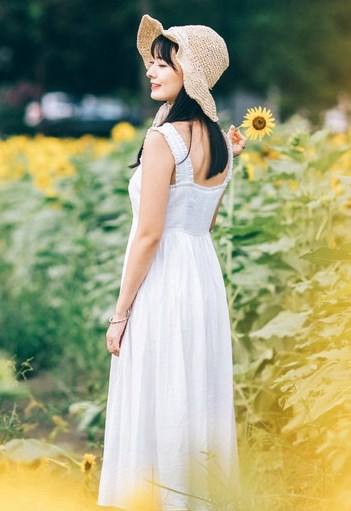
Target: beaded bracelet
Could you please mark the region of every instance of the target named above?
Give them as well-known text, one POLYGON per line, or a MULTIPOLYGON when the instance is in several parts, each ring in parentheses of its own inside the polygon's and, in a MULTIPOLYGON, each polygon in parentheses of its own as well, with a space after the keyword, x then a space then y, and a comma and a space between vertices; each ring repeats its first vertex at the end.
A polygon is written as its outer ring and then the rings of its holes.
POLYGON ((115 319, 113 314, 109 319, 109 323, 114 324, 120 323, 125 321, 129 318, 130 314, 130 312, 131 311, 127 310, 126 315, 126 317, 119 319, 115 319))

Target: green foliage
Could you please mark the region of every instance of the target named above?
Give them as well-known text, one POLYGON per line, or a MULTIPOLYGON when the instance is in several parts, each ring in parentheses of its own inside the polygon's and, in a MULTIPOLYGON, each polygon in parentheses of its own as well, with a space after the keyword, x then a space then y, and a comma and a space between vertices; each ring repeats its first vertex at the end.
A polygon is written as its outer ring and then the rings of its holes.
POLYGON ((89 401, 77 402, 70 405, 69 414, 76 417, 78 421, 77 429, 81 432, 86 432, 89 440, 95 443, 103 441, 103 432, 105 421, 105 396, 101 398, 101 402, 89 401))
POLYGON ((0 308, 0 345, 10 353, 16 353, 20 361, 33 356, 33 368, 59 366, 61 358, 76 370, 93 371, 107 360, 104 337, 108 317, 113 309, 117 295, 126 242, 129 231, 130 206, 127 193, 128 175, 128 165, 135 155, 135 145, 126 144, 107 157, 89 162, 90 154, 78 158, 74 161, 77 172, 75 177, 60 181, 58 198, 48 199, 35 189, 27 177, 17 183, 9 183, 0 189, 0 225, 3 253, 0 268, 3 283, 0 308))
POLYGON ((28 389, 24 382, 19 382, 18 378, 25 378, 27 372, 31 370, 30 361, 23 362, 18 370, 16 370, 16 366, 14 361, 7 358, 0 352, 0 442, 3 442, 15 437, 20 436, 25 432, 15 404, 9 407, 8 405, 12 400, 25 397, 28 393, 28 389))
POLYGON ((31 463, 42 458, 53 458, 61 456, 65 454, 60 448, 54 445, 34 439, 14 439, 1 446, 1 451, 5 454, 8 459, 17 463, 31 463))
MULTIPOLYGON (((233 324, 233 343, 235 355, 236 403, 240 439, 245 447, 245 432, 249 426, 255 432, 248 443, 255 451, 256 441, 263 436, 269 450, 275 453, 280 462, 270 469, 278 481, 282 470, 285 475, 285 492, 308 497, 301 500, 307 506, 308 498, 326 497, 325 479, 346 489, 351 457, 351 451, 344 442, 350 435, 350 405, 348 394, 351 361, 350 340, 350 246, 347 238, 351 228, 349 209, 351 194, 348 180, 349 168, 334 165, 351 149, 347 144, 337 146, 325 131, 312 134, 298 129, 293 136, 287 134, 291 128, 286 124, 268 146, 255 147, 256 153, 241 158, 230 191, 225 197, 219 226, 215 234, 225 274, 233 324), (289 464, 294 460, 305 477, 299 488, 294 466, 289 464), (335 168, 338 174, 346 174, 340 181, 346 183, 341 188, 335 181, 335 168), (247 180, 249 166, 254 166, 255 180, 247 180), (285 459, 290 449, 296 451, 285 459), (305 458, 299 461, 297 451, 305 458)), ((256 470, 256 484, 261 484, 256 470)), ((261 468, 267 476, 266 468, 261 468)))
POLYGON ((13 398, 20 397, 26 395, 27 390, 24 384, 19 384, 16 378, 14 363, 10 360, 6 359, 1 353, 0 356, 0 398, 13 398))
MULTIPOLYGON (((225 277, 233 329, 236 410, 243 477, 243 509, 310 510, 328 510, 328 488, 333 486, 347 493, 351 450, 347 444, 351 433, 349 394, 351 313, 350 215, 350 145, 345 136, 341 142, 324 131, 309 133, 295 120, 277 130, 268 143, 250 143, 251 150, 235 161, 234 177, 224 199, 213 235, 225 277)), ((73 397, 69 412, 78 417, 80 431, 87 431, 89 440, 101 440, 108 361, 104 337, 107 319, 117 295, 131 216, 127 193, 128 175, 127 164, 134 160, 140 139, 121 147, 108 157, 92 160, 88 153, 75 159, 76 175, 60 182, 58 198, 47 199, 34 189, 28 177, 0 189, 0 221, 1 245, 0 276, 3 283, 0 307, 0 346, 22 359, 32 355, 37 367, 58 366, 66 381, 84 376, 86 395, 73 397)))

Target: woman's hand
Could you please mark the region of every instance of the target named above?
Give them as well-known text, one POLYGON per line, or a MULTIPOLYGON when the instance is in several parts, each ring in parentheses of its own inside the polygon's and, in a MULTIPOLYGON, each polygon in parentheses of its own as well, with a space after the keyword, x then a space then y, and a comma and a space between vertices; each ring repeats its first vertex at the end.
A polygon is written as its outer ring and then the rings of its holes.
POLYGON ((228 132, 228 135, 233 145, 233 155, 234 157, 240 155, 245 146, 247 138, 241 134, 238 128, 237 127, 236 129, 234 125, 231 125, 228 132))
POLYGON ((125 319, 125 321, 118 323, 110 323, 109 327, 107 331, 106 336, 107 350, 112 354, 119 357, 121 347, 122 339, 127 325, 128 319, 125 319))

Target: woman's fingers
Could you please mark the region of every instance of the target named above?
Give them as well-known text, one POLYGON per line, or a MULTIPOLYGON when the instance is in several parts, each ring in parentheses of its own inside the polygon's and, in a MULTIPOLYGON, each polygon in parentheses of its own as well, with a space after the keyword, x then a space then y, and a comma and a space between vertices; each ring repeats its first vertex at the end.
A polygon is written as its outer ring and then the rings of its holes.
POLYGON ((119 343, 117 345, 116 342, 111 342, 113 343, 108 343, 107 348, 107 349, 110 353, 114 355, 119 356, 120 352, 120 348, 119 343))
POLYGON ((114 353, 119 352, 119 347, 116 342, 107 342, 107 349, 111 354, 114 353))
POLYGON ((240 130, 233 125, 231 125, 228 132, 228 135, 234 145, 235 144, 239 143, 241 145, 245 145, 247 138, 240 133, 240 130))
POLYGON ((246 137, 240 133, 239 129, 237 127, 236 129, 234 125, 231 125, 228 132, 228 136, 229 136, 233 145, 233 155, 235 156, 239 156, 245 147, 247 139, 247 137, 246 137))
POLYGON ((118 356, 120 355, 121 343, 126 328, 127 322, 123 322, 121 323, 111 323, 106 333, 106 340, 107 350, 112 354, 118 356))
POLYGON ((231 125, 229 129, 228 134, 229 137, 233 144, 235 142, 235 138, 236 136, 237 130, 234 125, 231 125))
POLYGON ((111 352, 112 354, 118 357, 119 357, 120 353, 120 352, 119 348, 118 350, 115 350, 111 352))
POLYGON ((247 139, 244 135, 243 136, 237 128, 236 130, 233 137, 235 141, 235 142, 240 143, 242 141, 244 141, 244 143, 247 139))

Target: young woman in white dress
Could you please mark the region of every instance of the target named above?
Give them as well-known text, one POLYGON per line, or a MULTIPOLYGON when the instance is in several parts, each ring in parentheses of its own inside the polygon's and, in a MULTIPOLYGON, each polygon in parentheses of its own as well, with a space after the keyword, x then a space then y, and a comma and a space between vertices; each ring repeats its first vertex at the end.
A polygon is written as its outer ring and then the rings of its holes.
POLYGON ((106 422, 104 451, 98 504, 130 510, 141 510, 140 499, 153 498, 154 509, 168 511, 208 509, 209 494, 208 483, 215 466, 228 484, 237 470, 237 458, 233 395, 232 350, 228 308, 222 274, 210 234, 215 224, 218 209, 232 172, 233 156, 239 155, 245 145, 245 137, 232 127, 228 135, 218 127, 216 106, 210 91, 229 63, 227 48, 222 38, 209 27, 191 25, 164 30, 158 21, 145 14, 140 24, 137 44, 147 69, 152 99, 164 102, 148 132, 138 158, 138 166, 130 181, 129 191, 133 212, 133 221, 127 247, 119 296, 106 336, 108 352, 112 353, 106 422), (132 503, 137 495, 139 504, 132 503))

